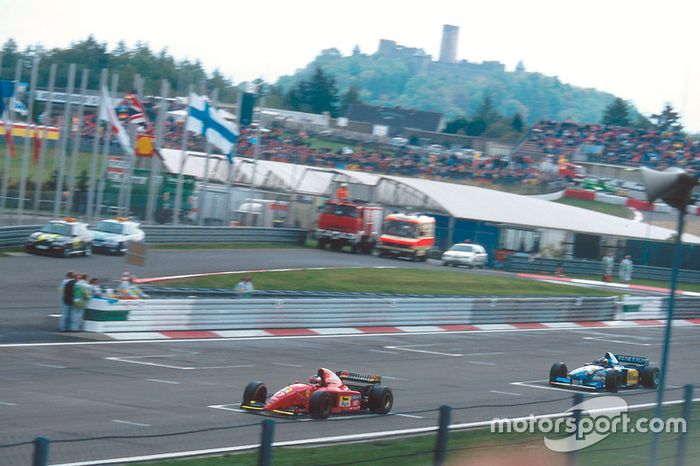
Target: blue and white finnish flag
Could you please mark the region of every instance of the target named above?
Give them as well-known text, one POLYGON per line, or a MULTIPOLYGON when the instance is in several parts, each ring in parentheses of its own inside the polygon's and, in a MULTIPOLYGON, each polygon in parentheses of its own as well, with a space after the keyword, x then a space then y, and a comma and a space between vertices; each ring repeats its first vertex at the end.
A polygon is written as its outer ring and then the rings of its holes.
POLYGON ((195 93, 191 93, 189 110, 185 129, 204 136, 206 140, 226 154, 230 163, 232 162, 233 152, 239 132, 237 125, 225 119, 219 111, 213 107, 203 98, 195 93))

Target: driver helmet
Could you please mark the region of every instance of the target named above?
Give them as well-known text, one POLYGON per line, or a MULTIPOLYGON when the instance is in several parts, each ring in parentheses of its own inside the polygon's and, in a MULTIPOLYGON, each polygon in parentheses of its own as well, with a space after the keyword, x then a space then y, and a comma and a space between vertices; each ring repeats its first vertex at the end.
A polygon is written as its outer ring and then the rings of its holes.
POLYGON ((598 361, 600 366, 604 367, 608 367, 609 363, 608 359, 605 356, 598 361))
POLYGON ((322 381, 321 377, 317 375, 314 375, 309 378, 309 383, 313 384, 314 385, 320 385, 322 381))

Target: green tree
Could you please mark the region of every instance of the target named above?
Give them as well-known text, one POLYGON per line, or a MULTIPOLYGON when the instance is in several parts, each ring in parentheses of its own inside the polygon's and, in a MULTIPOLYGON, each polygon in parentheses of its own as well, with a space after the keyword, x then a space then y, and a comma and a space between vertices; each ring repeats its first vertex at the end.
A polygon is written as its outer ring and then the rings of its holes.
POLYGON ((288 92, 286 102, 294 110, 313 113, 329 112, 333 117, 337 116, 339 103, 338 92, 335 78, 331 75, 324 72, 319 66, 308 80, 302 80, 288 92))
POLYGON ((498 121, 501 117, 496 109, 491 96, 487 94, 478 108, 476 112, 475 118, 483 121, 487 127, 492 124, 498 121))
POLYGON ((654 127, 661 131, 669 131, 678 132, 682 131, 683 127, 680 122, 680 114, 675 111, 674 110, 670 103, 666 103, 660 114, 653 114, 650 118, 653 123, 654 127))
POLYGON ((516 133, 521 133, 523 132, 525 128, 525 124, 522 117, 520 113, 516 113, 513 117, 511 121, 511 126, 516 133))
POLYGON ((340 102, 339 115, 345 115, 350 105, 353 104, 361 103, 358 87, 353 83, 342 96, 340 102))
POLYGON ((606 125, 621 126, 630 126, 631 120, 628 105, 624 100, 618 97, 606 107, 601 122, 606 125))

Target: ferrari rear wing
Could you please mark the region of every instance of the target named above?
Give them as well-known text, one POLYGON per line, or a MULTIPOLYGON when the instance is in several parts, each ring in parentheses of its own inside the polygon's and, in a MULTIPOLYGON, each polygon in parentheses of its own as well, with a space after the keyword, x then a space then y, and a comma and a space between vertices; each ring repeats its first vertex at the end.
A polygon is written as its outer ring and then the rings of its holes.
POLYGON ((368 384, 381 384, 381 376, 362 373, 358 373, 345 370, 338 370, 334 372, 344 383, 349 382, 368 384))
POLYGON ((623 355, 614 355, 620 363, 627 365, 631 365, 641 367, 645 367, 649 365, 649 359, 644 357, 637 356, 623 355))

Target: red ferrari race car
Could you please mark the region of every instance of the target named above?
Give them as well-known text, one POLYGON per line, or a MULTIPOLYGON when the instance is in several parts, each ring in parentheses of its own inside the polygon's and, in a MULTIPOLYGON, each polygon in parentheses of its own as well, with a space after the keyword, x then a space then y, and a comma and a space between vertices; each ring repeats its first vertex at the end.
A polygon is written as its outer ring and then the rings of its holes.
POLYGON ((368 411, 379 414, 387 414, 393 406, 393 394, 390 388, 381 385, 381 376, 356 373, 342 370, 334 372, 325 368, 320 368, 317 374, 309 378, 309 383, 296 382, 278 391, 269 398, 265 384, 257 381, 251 382, 245 387, 241 409, 286 415, 310 414, 314 419, 326 419, 331 414, 347 414, 368 411))

